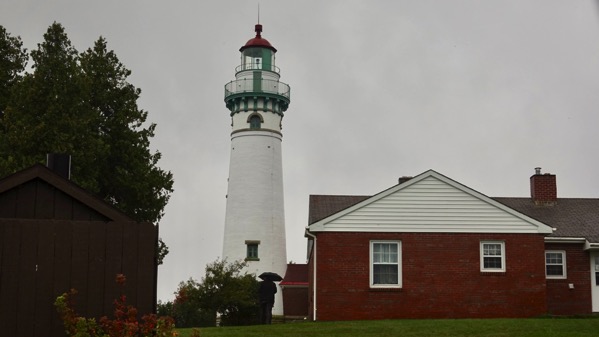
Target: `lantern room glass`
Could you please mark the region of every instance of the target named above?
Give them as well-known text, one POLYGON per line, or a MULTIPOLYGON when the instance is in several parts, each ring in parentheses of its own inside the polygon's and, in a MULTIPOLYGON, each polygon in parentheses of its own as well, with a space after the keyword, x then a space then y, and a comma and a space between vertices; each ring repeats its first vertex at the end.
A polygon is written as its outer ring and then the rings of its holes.
POLYGON ((262 70, 275 71, 275 53, 269 49, 265 48, 247 48, 242 52, 241 57, 242 70, 262 70))

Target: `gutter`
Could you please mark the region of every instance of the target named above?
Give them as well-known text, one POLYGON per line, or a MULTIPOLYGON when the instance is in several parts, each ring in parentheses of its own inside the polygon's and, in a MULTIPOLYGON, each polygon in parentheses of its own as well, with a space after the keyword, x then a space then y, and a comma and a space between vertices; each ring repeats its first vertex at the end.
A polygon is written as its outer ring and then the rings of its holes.
POLYGON ((545 243, 585 243, 588 241, 584 238, 568 237, 545 237, 544 239, 545 243))
POLYGON ((584 244, 583 251, 599 251, 599 242, 589 242, 586 238, 566 237, 545 237, 545 243, 555 243, 578 244, 584 244))
POLYGON ((316 236, 309 232, 309 227, 305 227, 305 236, 313 238, 313 247, 312 251, 313 259, 313 320, 316 321, 317 319, 317 291, 316 293, 317 285, 317 240, 316 236))
POLYGON ((588 241, 586 241, 584 246, 584 250, 597 251, 599 251, 599 243, 594 242, 592 243, 588 241))

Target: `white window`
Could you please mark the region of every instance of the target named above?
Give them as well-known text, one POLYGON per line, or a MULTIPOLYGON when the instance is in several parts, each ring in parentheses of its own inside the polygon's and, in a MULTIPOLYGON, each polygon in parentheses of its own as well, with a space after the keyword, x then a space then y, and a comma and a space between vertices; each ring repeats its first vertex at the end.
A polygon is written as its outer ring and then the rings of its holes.
POLYGON ((483 272, 505 272, 505 243, 502 241, 481 241, 480 248, 480 270, 483 272))
POLYGON ((371 263, 370 268, 370 286, 373 287, 397 288, 401 287, 401 242, 397 241, 371 241, 370 246, 370 259, 371 263))
POLYGON ((565 251, 546 251, 545 255, 546 277, 554 279, 563 279, 567 278, 566 271, 566 255, 565 251))

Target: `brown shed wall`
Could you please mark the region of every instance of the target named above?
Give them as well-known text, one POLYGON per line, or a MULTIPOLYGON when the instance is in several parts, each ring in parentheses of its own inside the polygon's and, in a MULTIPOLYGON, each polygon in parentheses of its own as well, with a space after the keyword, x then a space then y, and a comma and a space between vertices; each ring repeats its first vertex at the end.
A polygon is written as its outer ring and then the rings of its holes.
POLYGON ((65 336, 64 329, 53 305, 56 297, 72 288, 77 289, 76 310, 84 316, 93 317, 112 316, 113 307, 112 302, 121 292, 115 281, 116 274, 125 274, 128 280, 123 290, 129 303, 137 307, 140 314, 155 312, 156 294, 156 276, 155 251, 158 229, 150 223, 53 220, 28 220, 0 219, 0 318, 0 331, 7 336, 65 336))
POLYGON ((33 179, 25 183, 0 194, 0 218, 9 219, 43 219, 66 220, 97 221, 109 221, 110 219, 91 208, 57 188, 48 183, 42 179, 33 179))
POLYGON ((283 294, 284 316, 287 318, 299 317, 303 318, 308 316, 309 305, 308 300, 308 286, 287 286, 282 290, 283 294))

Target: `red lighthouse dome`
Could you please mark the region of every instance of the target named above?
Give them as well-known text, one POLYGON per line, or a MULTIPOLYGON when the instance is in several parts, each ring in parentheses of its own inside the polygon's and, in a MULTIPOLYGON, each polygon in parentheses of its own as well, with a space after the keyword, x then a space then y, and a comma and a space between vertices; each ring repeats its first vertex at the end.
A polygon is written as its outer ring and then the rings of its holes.
POLYGON ((256 36, 252 39, 248 40, 246 44, 240 48, 240 52, 248 48, 254 47, 258 47, 267 48, 274 52, 278 51, 269 43, 269 41, 261 37, 262 28, 262 24, 256 24, 255 27, 256 36))

